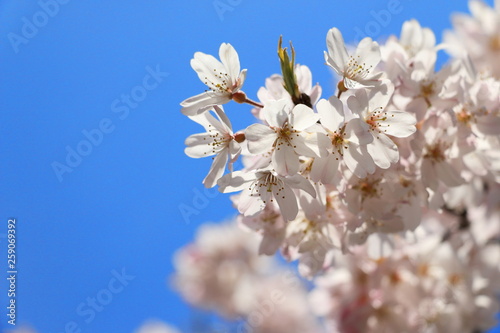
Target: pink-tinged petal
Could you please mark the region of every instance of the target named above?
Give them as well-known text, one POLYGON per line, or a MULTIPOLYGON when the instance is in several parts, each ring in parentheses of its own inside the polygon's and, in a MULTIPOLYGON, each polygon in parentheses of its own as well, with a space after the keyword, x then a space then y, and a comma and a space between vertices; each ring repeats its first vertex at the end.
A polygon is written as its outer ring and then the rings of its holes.
POLYGON ((421 47, 424 48, 432 48, 435 46, 436 42, 436 40, 435 35, 431 29, 427 28, 423 28, 422 31, 422 35, 423 37, 421 47))
POLYGON ((421 221, 422 210, 420 206, 420 201, 417 196, 411 196, 409 200, 408 204, 404 204, 399 207, 398 211, 398 215, 404 217, 404 222, 406 229, 410 230, 414 230, 420 225, 421 221))
POLYGON ((345 118, 344 115, 342 103, 337 97, 333 96, 328 100, 322 99, 317 103, 316 108, 320 117, 322 125, 329 130, 333 132, 338 130, 339 128, 343 126, 345 118))
POLYGON ((235 140, 231 140, 229 143, 229 147, 230 163, 234 163, 238 158, 241 153, 242 149, 241 145, 237 142, 235 140))
POLYGON ((274 188, 273 193, 276 200, 280 209, 280 211, 284 219, 288 221, 295 219, 298 213, 298 207, 297 200, 295 194, 291 188, 285 185, 279 193, 274 188))
POLYGON ((303 65, 299 65, 295 67, 295 70, 297 78, 297 84, 299 88, 299 91, 304 93, 308 93, 312 86, 312 74, 310 70, 307 66, 303 65))
POLYGON ((381 133, 373 133, 374 138, 373 142, 367 145, 368 151, 376 165, 383 169, 386 169, 390 167, 391 163, 396 163, 399 159, 399 152, 396 144, 389 138, 385 135, 381 133))
POLYGON ((353 114, 357 114, 363 118, 367 112, 368 106, 368 97, 365 90, 361 89, 356 91, 355 95, 351 95, 347 100, 347 104, 349 108, 353 114))
POLYGON ((362 84, 360 80, 355 80, 345 77, 344 80, 344 86, 348 89, 358 89, 366 87, 370 87, 372 85, 368 84, 369 85, 362 84))
POLYGON ((424 186, 429 188, 435 190, 438 188, 439 183, 436 171, 435 166, 429 159, 425 158, 422 160, 421 169, 421 174, 422 182, 424 186))
POLYGON ((355 56, 357 61, 366 68, 369 69, 371 74, 380 61, 381 57, 380 48, 377 42, 375 42, 369 37, 364 37, 360 42, 356 50, 355 56))
POLYGON ((228 133, 232 134, 232 127, 231 123, 229 119, 224 111, 223 107, 218 105, 214 105, 214 110, 223 126, 224 126, 224 129, 220 131, 223 133, 228 133))
POLYGON ((199 134, 195 134, 188 137, 185 141, 186 148, 185 149, 185 154, 192 158, 200 158, 210 156, 216 154, 218 150, 214 149, 212 137, 207 133, 201 133, 199 134))
POLYGON ((290 123, 294 130, 302 131, 316 123, 319 119, 319 115, 315 113, 312 109, 307 106, 303 104, 299 104, 294 107, 290 113, 290 123))
POLYGON ((188 116, 191 120, 199 124, 205 128, 206 131, 210 124, 210 123, 207 118, 207 114, 210 114, 207 112, 203 112, 205 113, 197 114, 192 116, 188 116))
POLYGON ((285 143, 283 145, 276 147, 273 153, 272 159, 272 163, 276 172, 280 175, 284 176, 287 175, 292 175, 296 174, 299 170, 300 166, 299 157, 296 153, 293 148, 285 143))
POLYGON ((315 158, 312 166, 310 174, 311 180, 325 184, 335 184, 338 173, 339 164, 340 160, 337 154, 331 154, 324 158, 315 158))
POLYGON ((230 95, 226 94, 218 94, 211 92, 205 92, 198 95, 189 98, 180 103, 182 107, 181 111, 184 115, 191 116, 204 112, 210 109, 215 105, 219 105, 224 104, 230 101, 230 95))
MULTIPOLYGON (((247 69, 243 69, 240 73, 239 75, 237 89, 240 89, 243 85, 246 79, 247 71, 247 69)), ((234 89, 233 92, 235 92, 234 89)))
MULTIPOLYGON (((216 131, 222 134, 232 134, 231 130, 226 127, 221 121, 217 119, 209 112, 205 112, 194 116, 189 116, 190 119, 198 123, 204 127, 207 132, 211 132, 216 131)), ((220 111, 224 116, 224 114, 221 108, 220 111)), ((216 109, 220 107, 216 106, 213 108, 216 109)))
POLYGON ((203 181, 204 187, 210 188, 214 187, 219 179, 223 176, 224 172, 228 159, 227 149, 222 150, 214 159, 208 174, 203 181))
POLYGON ((500 2, 497 0, 495 0, 494 10, 484 2, 475 0, 477 1, 469 1, 469 8, 473 16, 478 20, 480 20, 482 26, 486 33, 492 35, 498 32, 498 18, 500 14, 500 2))
MULTIPOLYGON (((486 176, 489 171, 487 166, 486 168, 487 162, 482 154, 481 154, 474 151, 471 152, 463 155, 463 161, 466 167, 475 174, 481 176, 486 176)), ((498 170, 499 169, 491 168, 494 170, 498 170)))
MULTIPOLYGON (((381 85, 382 83, 381 79, 384 73, 385 72, 381 72, 374 74, 365 78, 356 78, 355 84, 357 84, 357 88, 365 87, 366 88, 373 87, 377 87, 381 85)), ((346 84, 345 80, 343 84, 346 84)), ((354 86, 353 88, 350 89, 354 89, 354 86)))
POLYGON ((310 181, 303 177, 303 176, 296 174, 296 175, 283 179, 283 180, 286 184, 292 188, 302 190, 309 194, 313 197, 316 198, 316 192, 313 185, 312 185, 310 181))
POLYGON ((229 76, 233 80, 232 84, 236 83, 235 81, 240 73, 240 63, 238 55, 234 48, 231 44, 226 43, 222 43, 219 49, 219 56, 229 76))
POLYGON ((309 94, 311 101, 312 105, 316 104, 317 102, 320 98, 322 93, 322 89, 320 85, 318 84, 316 84, 311 90, 310 94, 309 94))
POLYGON ((355 175, 359 178, 364 178, 369 174, 373 174, 376 168, 372 158, 368 153, 366 147, 357 147, 354 145, 350 145, 344 152, 343 160, 349 170, 355 175))
POLYGON ((200 52, 196 52, 193 58, 190 63, 192 68, 197 72, 199 78, 202 82, 208 86, 210 86, 214 83, 222 83, 222 79, 219 77, 221 73, 225 73, 226 71, 223 64, 214 57, 210 55, 200 52))
POLYGON ((245 135, 248 145, 248 149, 250 153, 255 154, 260 154, 268 152, 271 150, 277 138, 277 134, 272 129, 265 125, 261 124, 251 124, 245 131, 245 135))
POLYGON ((270 126, 281 128, 285 122, 288 118, 289 114, 288 112, 289 108, 289 104, 290 102, 284 99, 276 101, 272 101, 266 104, 262 110, 262 114, 263 114, 266 121, 270 126))
POLYGON ((434 73, 435 65, 437 57, 437 54, 435 50, 428 49, 424 49, 415 54, 413 65, 414 63, 413 71, 411 75, 411 79, 418 82, 431 77, 434 73))
POLYGON ((428 108, 428 105, 425 99, 421 97, 418 97, 414 99, 405 107, 405 110, 414 114, 415 114, 417 121, 421 121, 422 120, 426 117, 428 108))
POLYGON ((373 136, 369 130, 369 126, 364 121, 359 118, 353 118, 346 124, 345 131, 344 129, 345 134, 344 139, 357 145, 364 145, 368 144, 373 141, 373 136))
POLYGON ((309 175, 310 179, 314 182, 320 182, 322 178, 326 168, 328 165, 328 161, 330 156, 323 158, 315 158, 311 166, 311 170, 309 175))
POLYGON ((489 135, 497 136, 500 132, 500 119, 497 115, 489 114, 488 115, 477 117, 477 123, 476 123, 478 131, 479 131, 484 134, 489 135))
POLYGON ((219 188, 219 192, 226 193, 240 191, 248 187, 250 183, 256 179, 255 172, 249 172, 238 171, 231 173, 224 176, 217 181, 219 188))
POLYGON ((382 84, 371 90, 368 97, 369 103, 369 107, 370 111, 374 111, 375 109, 380 108, 385 109, 389 102, 394 92, 394 85, 389 81, 385 80, 382 84))
POLYGON ((421 27, 417 20, 413 19, 404 22, 402 27, 400 39, 400 44, 407 46, 420 46, 422 41, 422 35, 418 32, 420 32, 421 27))
POLYGON ((325 58, 330 58, 330 61, 327 60, 328 65, 329 65, 341 76, 348 61, 349 56, 346 49, 343 37, 340 31, 336 28, 333 28, 328 31, 326 41, 328 50, 328 54, 325 53, 325 58))
POLYGON ((264 233, 259 248, 259 255, 266 255, 271 256, 275 254, 281 246, 285 238, 286 232, 286 228, 282 228, 278 230, 273 230, 272 233, 267 230, 264 233))
POLYGON ((327 135, 322 133, 314 132, 310 133, 302 132, 297 135, 293 137, 291 142, 294 147, 295 151, 300 155, 310 157, 324 157, 328 155, 328 152, 331 148, 331 141, 327 135))
POLYGON ((246 190, 241 193, 238 199, 238 205, 237 207, 239 212, 245 216, 252 216, 262 211, 265 207, 264 203, 258 195, 252 194, 250 190, 246 190))
POLYGON ((435 167, 437 177, 441 181, 448 187, 453 187, 461 185, 464 183, 464 179, 460 175, 451 165, 445 162, 441 162, 439 163, 435 163, 434 167, 435 167))
POLYGON ((380 129, 384 131, 385 134, 391 135, 397 137, 407 137, 413 134, 416 130, 415 123, 416 125, 416 120, 415 116, 407 112, 401 111, 388 111, 386 115, 385 114, 386 119, 380 122, 379 125, 380 129))
POLYGON ((324 50, 324 54, 325 64, 333 69, 336 73, 338 75, 342 77, 344 74, 344 73, 343 69, 339 68, 338 66, 330 55, 325 51, 324 50))

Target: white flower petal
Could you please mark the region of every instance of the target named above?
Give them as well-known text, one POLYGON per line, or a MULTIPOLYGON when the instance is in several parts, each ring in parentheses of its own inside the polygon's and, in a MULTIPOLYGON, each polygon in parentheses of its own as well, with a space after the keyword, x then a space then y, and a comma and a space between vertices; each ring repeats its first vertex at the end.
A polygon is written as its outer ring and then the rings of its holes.
POLYGON ((421 169, 421 174, 422 182, 424 186, 434 190, 438 187, 439 183, 437 175, 436 170, 433 163, 429 160, 429 159, 425 158, 422 160, 421 169))
POLYGON ((185 154, 192 158, 200 158, 210 156, 215 154, 219 151, 212 146, 213 138, 207 133, 198 133, 200 134, 195 134, 188 137, 185 141, 186 148, 185 149, 185 154))
POLYGON ((351 95, 347 100, 347 104, 349 108, 353 114, 357 114, 363 118, 367 112, 368 106, 368 97, 366 91, 363 89, 361 89, 356 91, 355 95, 351 95))
POLYGON ((287 110, 290 102, 284 99, 267 103, 261 111, 266 121, 270 126, 277 127, 281 128, 286 120, 287 120, 289 115, 287 110))
POLYGON ((300 155, 310 157, 323 157, 327 156, 328 152, 331 147, 331 141, 328 136, 322 133, 314 132, 312 133, 302 132, 297 136, 293 137, 292 143, 296 152, 300 155))
POLYGON ((407 112, 401 111, 387 111, 385 116, 386 118, 385 120, 380 122, 379 125, 380 129, 384 131, 385 134, 391 135, 397 137, 407 137, 413 134, 416 130, 415 123, 416 125, 416 120, 415 116, 407 112))
POLYGON ((320 85, 318 84, 316 84, 311 90, 309 95, 311 100, 312 105, 315 105, 320 98, 321 97, 322 89, 320 85))
POLYGON ((220 192, 225 193, 240 191, 246 188, 248 188, 248 184, 256 179, 255 172, 250 172, 236 171, 226 175, 219 179, 217 182, 220 192))
POLYGON ((345 118, 344 115, 342 102, 335 96, 333 96, 328 100, 322 99, 317 103, 316 108, 320 117, 322 125, 329 130, 333 132, 338 130, 339 128, 343 126, 345 118))
POLYGON ((296 174, 296 175, 289 177, 285 178, 284 181, 287 184, 291 187, 297 189, 303 190, 307 193, 311 195, 312 197, 316 198, 316 192, 313 186, 310 182, 310 181, 303 177, 303 176, 296 174))
POLYGON ((385 109, 389 102, 394 92, 394 85, 387 80, 385 80, 382 84, 371 90, 368 97, 369 103, 369 107, 370 111, 376 110, 374 109, 379 108, 385 109))
POLYGON ((348 89, 358 89, 371 86, 370 84, 366 85, 361 82, 360 80, 354 80, 350 78, 346 77, 344 79, 344 86, 348 89))
POLYGON ((423 49, 415 55, 413 65, 414 63, 413 71, 411 75, 412 80, 417 81, 421 81, 425 79, 425 78, 429 78, 433 76, 435 68, 435 64, 437 59, 437 52, 433 49, 423 49))
POLYGON ((237 87, 239 90, 242 87, 246 79, 247 71, 247 69, 244 69, 240 72, 239 77, 239 81, 237 87))
POLYGON ((215 157, 208 174, 203 181, 203 183, 207 188, 211 188, 215 186, 217 182, 222 176, 224 172, 228 159, 227 149, 224 149, 215 157))
POLYGON ((346 49, 343 37, 340 31, 336 28, 333 28, 328 31, 326 41, 328 50, 328 54, 325 53, 325 58, 328 59, 327 62, 340 76, 343 71, 346 65, 349 57, 346 49))
POLYGON ((373 133, 374 138, 373 142, 367 145, 367 149, 376 165, 383 169, 386 169, 390 167, 391 163, 396 163, 399 159, 399 152, 396 144, 389 138, 385 135, 381 133, 373 133))
MULTIPOLYGON (((237 79, 240 73, 240 63, 238 55, 234 48, 231 44, 226 43, 222 43, 219 49, 219 56, 230 78, 234 81, 237 79)), ((231 82, 232 86, 237 82, 231 82)))
POLYGON ((359 63, 370 70, 370 72, 373 71, 380 61, 381 57, 380 48, 377 42, 375 42, 369 37, 364 37, 360 42, 356 50, 355 56, 359 63))
POLYGON ((225 133, 229 133, 232 134, 232 127, 231 123, 229 119, 224 111, 223 107, 218 105, 214 105, 214 110, 218 117, 222 126, 224 126, 224 127, 223 131, 221 128, 221 132, 225 133))
POLYGON ((340 160, 337 154, 331 154, 324 158, 315 158, 311 169, 310 176, 312 180, 316 182, 320 182, 324 184, 334 184, 339 171, 338 171, 340 160))
POLYGON ((292 110, 290 114, 290 123, 295 130, 301 131, 311 126, 316 123, 319 119, 319 115, 315 113, 312 109, 307 106, 303 104, 297 104, 292 110))
POLYGON ((366 147, 357 147, 354 145, 350 145, 348 149, 344 150, 344 154, 343 159, 348 169, 355 175, 359 178, 363 178, 367 176, 367 174, 373 174, 376 168, 373 160, 369 154, 366 147))
POLYGON ((229 143, 229 147, 230 163, 234 163, 237 159, 241 153, 242 149, 241 144, 235 141, 236 140, 231 140, 229 143))
POLYGON ((299 171, 300 165, 299 161, 299 157, 292 147, 285 143, 283 145, 276 147, 273 153, 272 160, 273 165, 275 169, 278 174, 283 176, 288 175, 294 175, 299 171))
MULTIPOLYGON (((245 216, 252 216, 260 212, 265 208, 265 204, 261 199, 261 197, 252 195, 251 191, 246 190, 241 193, 238 199, 238 205, 237 207, 239 212, 245 216)), ((264 200, 268 199, 266 197, 264 200)))
POLYGON ((300 92, 308 93, 312 86, 312 74, 310 70, 307 66, 303 65, 296 65, 295 70, 297 78, 297 83, 300 92))
POLYGON ((210 109, 215 105, 219 105, 227 103, 231 100, 230 95, 223 94, 219 94, 212 92, 205 92, 198 95, 189 98, 180 103, 184 107, 180 110, 184 115, 191 116, 204 112, 210 109))
POLYGON ((373 141, 373 137, 369 130, 369 126, 365 122, 359 118, 353 118, 346 124, 345 131, 344 129, 345 134, 344 139, 357 145, 365 145, 373 141))
POLYGON ((255 154, 260 154, 265 153, 270 151, 277 138, 277 134, 270 128, 262 124, 253 124, 245 129, 245 135, 248 145, 248 149, 250 153, 255 154))
POLYGON ((298 213, 298 207, 297 200, 295 194, 291 188, 285 185, 282 190, 277 195, 274 189, 273 193, 276 200, 280 209, 280 211, 284 219, 288 221, 295 219, 298 213))
POLYGON ((451 187, 459 186, 464 183, 464 179, 460 175, 451 165, 445 162, 441 162, 439 163, 435 163, 434 165, 438 179, 443 182, 446 186, 451 187))
POLYGON ((266 232, 263 235, 263 237, 259 246, 259 255, 263 255, 272 256, 278 251, 282 244, 284 240, 286 234, 285 233, 286 229, 282 227, 282 229, 274 231, 274 229, 272 233, 266 232))
POLYGON ((210 55, 200 52, 196 52, 193 59, 191 59, 191 66, 197 73, 200 80, 208 86, 212 83, 222 83, 222 79, 219 77, 220 73, 226 73, 226 70, 223 64, 214 57, 210 55))

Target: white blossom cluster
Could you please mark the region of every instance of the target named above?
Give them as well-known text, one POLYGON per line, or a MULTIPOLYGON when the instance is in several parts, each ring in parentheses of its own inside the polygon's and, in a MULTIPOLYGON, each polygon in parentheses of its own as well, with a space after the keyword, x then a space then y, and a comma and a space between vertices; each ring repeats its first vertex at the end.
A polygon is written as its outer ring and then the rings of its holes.
POLYGON ((237 324, 236 332, 273 333, 318 333, 320 328, 311 308, 304 305, 308 302, 307 293, 303 284, 291 270, 286 270, 273 258, 256 255, 259 244, 258 236, 243 231, 236 223, 235 224, 205 225, 199 230, 196 241, 178 252, 175 257, 176 274, 171 282, 189 303, 205 309, 214 311, 227 319, 247 319, 237 324))
MULTIPOLYGON (((241 192, 231 198, 239 213, 236 224, 247 233, 225 237, 220 231, 200 234, 203 251, 182 250, 178 257, 178 289, 193 304, 214 310, 229 317, 248 316, 250 310, 244 310, 243 284, 252 291, 254 283, 242 282, 262 275, 261 259, 252 256, 248 242, 258 235, 258 254, 272 255, 278 251, 289 261, 298 260, 299 275, 313 280, 315 286, 309 301, 302 304, 304 314, 310 309, 323 318, 329 332, 474 332, 493 327, 500 287, 500 1, 493 9, 478 0, 468 3, 473 16, 459 15, 454 18, 454 31, 445 33, 444 44, 437 44, 434 33, 413 20, 404 23, 400 37, 392 36, 381 45, 367 37, 353 48, 346 47, 341 32, 334 27, 327 32, 325 62, 338 76, 337 90, 322 98, 322 87, 313 84, 309 67, 296 64, 294 49, 290 59, 280 40, 278 51, 283 74, 270 76, 257 94, 259 102, 249 99, 242 90, 247 70, 241 70, 238 55, 230 44, 220 45, 219 59, 197 51, 190 64, 208 90, 181 103, 183 114, 204 127, 205 132, 188 136, 186 154, 195 158, 211 156, 214 161, 203 183, 207 187, 218 186, 221 193, 241 192), (257 122, 235 132, 223 105, 232 101, 250 104, 257 122), (451 55, 450 61, 439 70, 436 65, 437 54, 444 50, 451 55), (234 164, 240 157, 244 167, 234 171, 234 164), (236 256, 239 266, 225 265, 236 256)), ((253 330, 260 332, 294 332, 295 323, 285 330, 253 330)))

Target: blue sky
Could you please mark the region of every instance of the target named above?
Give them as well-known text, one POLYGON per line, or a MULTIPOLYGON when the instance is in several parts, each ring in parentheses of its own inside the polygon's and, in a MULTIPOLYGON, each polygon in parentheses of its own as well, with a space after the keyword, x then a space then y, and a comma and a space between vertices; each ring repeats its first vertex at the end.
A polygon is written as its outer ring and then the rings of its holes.
MULTIPOLYGON (((298 62, 311 67, 314 81, 323 85, 324 95, 330 95, 335 85, 323 59, 326 31, 336 25, 348 40, 359 39, 362 33, 377 39, 399 33, 403 21, 414 18, 435 31, 439 39, 443 30, 452 26, 449 19, 451 12, 467 12, 466 1, 443 1, 437 6, 435 1, 422 0, 322 1, 287 1, 211 0, 159 1, 117 0, 103 1, 53 0, 30 1, 0 0, 0 155, 0 244, 5 259, 7 221, 17 218, 17 278, 18 324, 29 323, 41 333, 63 332, 74 325, 84 332, 131 332, 149 318, 158 318, 188 332, 193 313, 167 285, 167 278, 173 271, 171 259, 175 250, 192 240, 197 226, 207 221, 221 221, 235 214, 228 197, 211 190, 205 193, 201 182, 209 168, 210 160, 193 160, 183 155, 184 139, 202 128, 180 114, 179 102, 205 89, 188 64, 196 50, 216 55, 221 42, 230 42, 239 53, 242 67, 249 69, 244 91, 253 99, 267 76, 279 71, 276 49, 279 36, 294 43, 298 62), (110 301, 98 311, 90 311, 89 302, 98 295, 110 301), (179 212, 181 207, 191 207, 197 212, 187 217, 179 212)), ((247 107, 231 106, 226 109, 236 130, 246 127, 252 120, 247 107)), ((8 302, 5 292, 6 282, 2 278, 0 301, 3 310, 8 302)), ((1 272, 6 272, 6 260, 0 259, 1 272)), ((0 326, 6 328, 5 314, 1 313, 0 326)))

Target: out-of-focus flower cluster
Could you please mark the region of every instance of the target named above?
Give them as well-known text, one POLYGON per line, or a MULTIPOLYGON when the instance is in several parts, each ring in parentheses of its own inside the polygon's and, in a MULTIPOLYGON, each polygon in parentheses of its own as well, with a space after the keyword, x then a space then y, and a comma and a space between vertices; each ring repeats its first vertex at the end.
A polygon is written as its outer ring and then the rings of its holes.
POLYGON ((279 44, 278 52, 282 73, 270 76, 257 94, 259 101, 252 101, 242 90, 247 70, 241 70, 238 55, 230 44, 221 44, 218 59, 198 51, 190 64, 209 90, 182 102, 182 112, 204 127, 205 132, 188 136, 186 154, 195 158, 212 156, 213 163, 203 183, 207 187, 218 186, 221 193, 240 192, 231 198, 240 215, 236 219, 239 230, 231 227, 207 228, 200 232, 198 240, 178 253, 176 287, 191 304, 214 310, 227 317, 250 319, 260 296, 270 297, 271 289, 285 286, 276 280, 270 259, 255 254, 272 255, 278 251, 289 261, 298 260, 299 274, 315 283, 309 302, 287 290, 290 300, 252 330, 256 332, 321 332, 314 319, 309 318, 308 308, 323 318, 329 332, 472 332, 493 326, 500 286, 500 2, 492 9, 479 0, 471 0, 470 5, 472 16, 461 15, 454 18, 454 31, 445 34, 444 44, 437 44, 434 33, 413 20, 404 23, 400 37, 391 36, 383 45, 365 37, 356 47, 347 49, 340 30, 333 28, 326 35, 325 63, 338 75, 337 89, 321 99, 322 87, 314 85, 309 67, 295 63, 295 50, 291 47, 291 54, 279 44), (235 132, 222 105, 232 101, 250 104, 257 122, 235 132), (450 62, 437 69, 437 53, 445 50, 451 55, 450 62), (286 328, 273 327, 284 309, 289 313, 286 328), (234 171, 234 164, 240 157, 244 167, 234 171), (307 329, 298 324, 308 322, 307 329))
POLYGON ((188 302, 205 309, 214 311, 228 319, 246 319, 237 325, 237 332, 274 333, 309 333, 318 332, 319 327, 316 318, 307 306, 307 294, 303 284, 293 271, 284 269, 274 258, 257 255, 259 243, 258 237, 244 231, 235 223, 216 225, 205 225, 199 230, 197 240, 177 253, 175 260, 177 273, 172 282, 188 302))

